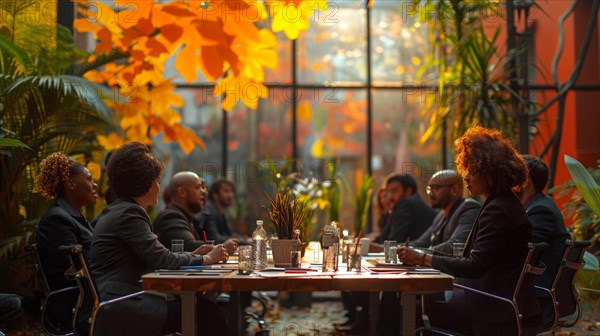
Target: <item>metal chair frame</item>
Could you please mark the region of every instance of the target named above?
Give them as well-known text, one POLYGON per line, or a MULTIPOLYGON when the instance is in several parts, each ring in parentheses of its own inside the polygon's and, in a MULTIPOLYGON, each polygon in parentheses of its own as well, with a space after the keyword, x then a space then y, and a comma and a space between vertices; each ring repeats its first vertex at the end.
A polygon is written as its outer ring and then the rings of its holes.
POLYGON ((538 286, 536 288, 549 294, 553 303, 554 316, 552 325, 544 329, 544 331, 554 330, 557 326, 566 327, 571 327, 578 321, 581 315, 581 310, 579 307, 580 298, 573 284, 573 280, 576 274, 572 274, 571 278, 566 280, 570 281, 571 285, 569 287, 575 302, 575 312, 571 314, 561 314, 560 307, 560 303, 558 300, 558 290, 561 280, 566 279, 563 277, 566 267, 576 271, 582 268, 585 263, 583 261, 583 257, 586 247, 591 246, 591 241, 578 241, 566 240, 565 245, 559 267, 551 288, 550 289, 538 286), (570 316, 575 314, 575 319, 571 320, 567 320, 564 318, 570 316), (571 257, 571 251, 577 249, 575 254, 571 257))
MULTIPOLYGON (((45 333, 51 336, 70 336, 75 335, 73 329, 69 330, 58 330, 56 326, 53 326, 48 315, 47 307, 47 303, 56 298, 69 292, 79 291, 79 287, 67 287, 59 290, 51 291, 45 274, 42 266, 40 257, 37 248, 37 243, 32 244, 24 247, 25 252, 34 254, 36 259, 35 269, 40 272, 43 280, 46 296, 44 302, 40 308, 42 315, 41 326, 45 333)), ((72 319, 73 321, 74 316, 73 314, 72 319)))
POLYGON ((91 275, 87 261, 82 254, 82 246, 78 244, 76 245, 59 247, 60 250, 67 253, 71 262, 72 268, 64 273, 68 278, 76 281, 80 292, 73 320, 73 329, 77 331, 77 323, 80 319, 78 317, 82 312, 88 296, 92 297, 92 305, 91 314, 87 320, 89 327, 89 336, 93 336, 97 322, 96 318, 99 312, 105 307, 109 305, 142 295, 146 291, 141 291, 127 295, 114 299, 101 302, 97 289, 91 275))
MULTIPOLYGON (((528 243, 528 253, 523 264, 515 289, 511 298, 510 299, 458 284, 453 284, 453 287, 461 289, 465 291, 488 297, 509 304, 512 308, 514 312, 519 336, 523 334, 523 317, 519 310, 517 299, 519 293, 526 275, 529 273, 535 275, 541 275, 545 270, 545 265, 540 263, 541 251, 549 245, 546 243, 528 243)), ((451 331, 438 328, 432 326, 425 311, 425 300, 422 296, 422 303, 423 319, 425 326, 424 328, 420 328, 416 331, 422 331, 426 330, 435 333, 445 335, 461 335, 451 331)))

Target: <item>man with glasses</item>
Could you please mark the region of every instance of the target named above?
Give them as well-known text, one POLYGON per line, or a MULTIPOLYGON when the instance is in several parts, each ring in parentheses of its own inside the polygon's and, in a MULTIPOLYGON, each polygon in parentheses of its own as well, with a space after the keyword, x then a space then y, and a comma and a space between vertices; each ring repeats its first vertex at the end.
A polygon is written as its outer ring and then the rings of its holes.
POLYGON ((426 189, 430 202, 432 208, 441 209, 435 217, 432 224, 424 234, 414 241, 410 243, 411 246, 425 248, 432 250, 439 253, 453 255, 453 243, 464 243, 472 227, 478 212, 481 207, 480 203, 472 199, 463 199, 463 181, 461 176, 454 170, 443 170, 436 173, 432 176, 426 189))

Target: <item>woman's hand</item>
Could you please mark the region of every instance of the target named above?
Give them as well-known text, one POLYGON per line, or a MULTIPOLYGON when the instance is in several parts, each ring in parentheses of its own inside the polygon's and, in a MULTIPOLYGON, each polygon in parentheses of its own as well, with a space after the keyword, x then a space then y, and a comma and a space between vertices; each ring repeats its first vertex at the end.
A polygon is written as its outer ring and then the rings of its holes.
MULTIPOLYGON (((226 262, 228 258, 228 255, 224 246, 220 244, 215 246, 207 253, 203 255, 203 265, 208 265, 215 264, 222 261, 226 262)), ((193 252, 195 254, 202 254, 198 252, 202 247, 201 245, 198 249, 193 252)))
POLYGON ((423 265, 424 254, 411 249, 407 247, 398 247, 397 252, 398 256, 398 260, 404 264, 405 265, 423 265))

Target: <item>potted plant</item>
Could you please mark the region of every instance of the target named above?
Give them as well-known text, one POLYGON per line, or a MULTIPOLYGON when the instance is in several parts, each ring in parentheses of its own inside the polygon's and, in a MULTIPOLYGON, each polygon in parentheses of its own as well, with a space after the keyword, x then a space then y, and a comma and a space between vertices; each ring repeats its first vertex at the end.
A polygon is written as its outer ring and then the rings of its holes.
POLYGON ((582 299, 584 308, 591 316, 595 316, 600 298, 600 271, 598 271, 598 258, 600 251, 598 243, 600 239, 600 188, 598 182, 600 178, 600 168, 587 170, 575 158, 565 155, 565 162, 573 180, 569 180, 549 192, 554 193, 558 191, 557 198, 565 197, 570 195, 570 200, 564 204, 563 216, 573 218, 574 238, 578 240, 592 240, 592 245, 590 249, 592 253, 586 252, 584 258, 585 266, 576 273, 576 287, 582 299))
POLYGON ((291 198, 289 193, 283 193, 277 192, 274 200, 269 197, 270 205, 268 213, 275 231, 278 239, 273 239, 271 243, 274 263, 276 267, 289 267, 291 259, 291 252, 300 248, 297 244, 301 243, 299 235, 299 229, 304 222, 308 213, 305 203, 291 198))

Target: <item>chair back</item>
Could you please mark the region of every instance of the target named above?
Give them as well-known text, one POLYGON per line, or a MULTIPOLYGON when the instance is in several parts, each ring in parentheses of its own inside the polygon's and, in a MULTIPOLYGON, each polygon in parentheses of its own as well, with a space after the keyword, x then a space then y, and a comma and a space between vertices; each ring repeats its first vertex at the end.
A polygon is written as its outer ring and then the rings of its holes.
POLYGON ((529 242, 528 245, 528 253, 524 262, 513 296, 513 301, 516 302, 517 298, 522 286, 522 284, 527 274, 540 275, 545 271, 546 266, 540 261, 543 250, 549 245, 545 242, 537 243, 533 243, 529 242))
POLYGON ((75 310, 73 322, 73 327, 76 331, 78 335, 87 335, 90 331, 93 313, 100 304, 99 295, 89 269, 88 263, 82 253, 82 246, 78 245, 60 246, 59 249, 68 255, 71 265, 71 267, 65 272, 65 276, 69 279, 76 281, 80 294, 78 298, 75 310))
POLYGON ((41 323, 43 329, 46 334, 53 336, 60 336, 73 335, 72 320, 72 311, 76 304, 79 291, 77 287, 69 287, 61 289, 55 291, 51 291, 44 271, 42 265, 40 256, 37 247, 37 243, 25 246, 24 251, 35 256, 35 268, 39 273, 43 279, 45 291, 45 300, 40 308, 42 312, 41 323), (70 317, 68 312, 71 312, 70 317))
POLYGON ((576 241, 566 240, 563 252, 563 257, 553 284, 553 289, 555 290, 559 313, 558 325, 565 327, 569 327, 575 324, 579 318, 581 313, 579 306, 579 298, 574 285, 574 278, 577 272, 583 265, 583 256, 587 247, 591 245, 591 241, 576 241))

